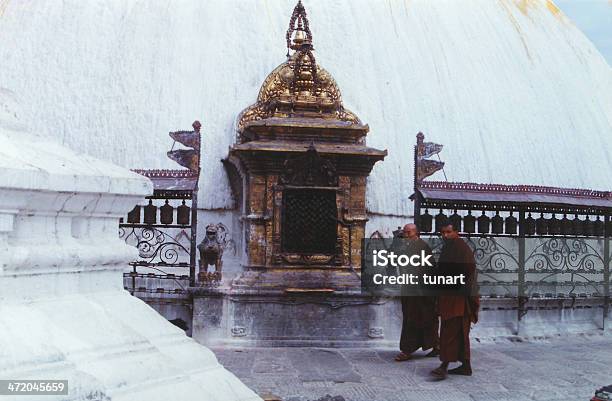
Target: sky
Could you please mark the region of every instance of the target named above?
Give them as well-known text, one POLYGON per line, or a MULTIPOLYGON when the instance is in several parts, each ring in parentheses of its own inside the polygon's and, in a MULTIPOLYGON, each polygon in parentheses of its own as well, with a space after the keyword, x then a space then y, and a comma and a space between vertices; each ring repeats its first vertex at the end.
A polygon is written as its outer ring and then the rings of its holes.
POLYGON ((612 0, 553 0, 556 4, 586 35, 594 44, 612 66, 612 0))

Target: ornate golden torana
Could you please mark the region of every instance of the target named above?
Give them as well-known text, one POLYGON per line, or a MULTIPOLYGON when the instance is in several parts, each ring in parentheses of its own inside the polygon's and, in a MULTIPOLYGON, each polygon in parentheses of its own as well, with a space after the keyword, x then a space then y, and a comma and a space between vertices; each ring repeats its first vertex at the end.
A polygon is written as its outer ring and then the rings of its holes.
POLYGON ((259 92, 257 102, 241 112, 238 118, 238 130, 241 134, 250 122, 276 117, 281 118, 299 117, 335 120, 361 125, 359 118, 353 113, 343 107, 340 90, 334 78, 324 69, 318 65, 313 54, 312 35, 310 30, 305 10, 300 0, 294 9, 287 35, 287 47, 294 50, 293 54, 289 55, 287 60, 272 71, 265 80, 259 92))

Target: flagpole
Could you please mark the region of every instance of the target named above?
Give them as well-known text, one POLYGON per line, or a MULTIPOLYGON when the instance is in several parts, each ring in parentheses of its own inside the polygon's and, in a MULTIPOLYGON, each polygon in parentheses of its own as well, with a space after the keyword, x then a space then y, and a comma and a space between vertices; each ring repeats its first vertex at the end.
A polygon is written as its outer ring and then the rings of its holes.
POLYGON ((417 226, 421 230, 419 219, 420 215, 420 204, 421 202, 419 190, 419 150, 423 147, 424 135, 421 131, 416 136, 417 140, 414 149, 414 185, 414 206, 413 221, 417 226))

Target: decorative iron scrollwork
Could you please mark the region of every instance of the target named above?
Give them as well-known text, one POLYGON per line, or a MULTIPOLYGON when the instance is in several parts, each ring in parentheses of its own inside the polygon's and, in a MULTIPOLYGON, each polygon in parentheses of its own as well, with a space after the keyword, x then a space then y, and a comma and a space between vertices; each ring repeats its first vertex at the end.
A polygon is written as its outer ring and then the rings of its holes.
MULTIPOLYGON (((562 297, 572 297, 581 294, 587 297, 587 292, 598 295, 603 295, 604 283, 601 279, 605 270, 605 260, 603 254, 594 241, 601 245, 601 242, 593 239, 556 237, 539 239, 535 238, 522 239, 509 237, 476 236, 463 238, 472 249, 479 274, 479 281, 481 288, 481 295, 497 295, 500 288, 508 295, 517 296, 517 286, 524 285, 525 291, 533 297, 551 296, 562 297), (520 265, 517 242, 522 240, 526 241, 530 251, 525 260, 525 268, 526 278, 519 276, 520 265), (579 294, 577 289, 581 289, 579 294)), ((444 241, 439 237, 425 237, 437 258, 441 250, 444 241)))
POLYGON ((476 263, 480 272, 495 273, 516 273, 518 270, 518 261, 515 255, 509 249, 502 245, 501 240, 490 237, 478 237, 469 239, 468 243, 474 251, 474 255, 476 263))
POLYGON ((602 255, 584 239, 578 238, 549 238, 534 248, 530 254, 526 259, 527 265, 525 270, 536 272, 561 273, 567 272, 580 273, 593 273, 602 272, 604 260, 602 255))
POLYGON ((119 235, 126 243, 135 245, 139 252, 139 256, 143 262, 168 266, 177 265, 181 266, 189 264, 186 262, 181 262, 181 254, 188 262, 189 254, 189 246, 190 238, 188 234, 185 230, 181 230, 173 236, 168 233, 163 231, 156 227, 138 227, 125 225, 120 227, 119 235))
POLYGON ((605 284, 601 279, 605 274, 605 257, 596 247, 591 244, 592 240, 581 238, 548 238, 534 248, 526 259, 526 291, 534 298, 545 297, 572 297, 604 296, 605 290, 605 284))

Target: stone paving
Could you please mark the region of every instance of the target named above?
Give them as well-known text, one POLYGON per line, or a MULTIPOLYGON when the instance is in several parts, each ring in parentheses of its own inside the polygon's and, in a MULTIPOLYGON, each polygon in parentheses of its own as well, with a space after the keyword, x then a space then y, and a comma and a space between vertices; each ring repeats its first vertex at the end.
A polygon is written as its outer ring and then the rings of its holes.
POLYGON ((418 352, 415 359, 405 362, 394 362, 395 349, 266 348, 213 348, 220 362, 260 395, 274 394, 286 401, 529 401, 589 401, 597 388, 612 384, 612 336, 595 335, 524 341, 503 341, 473 344, 472 355, 474 375, 470 377, 450 376, 447 380, 439 382, 430 379, 429 372, 439 364, 438 358, 426 358, 418 352))

